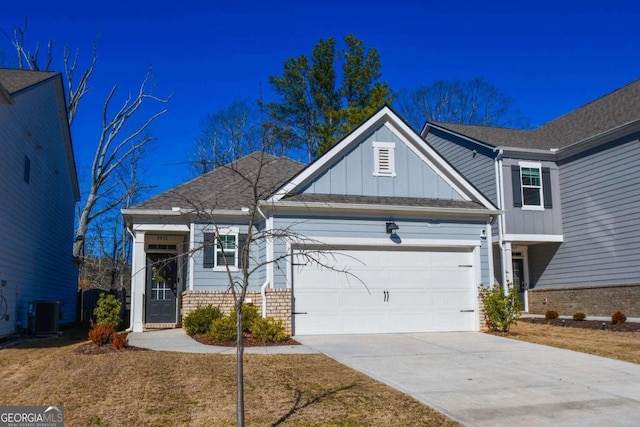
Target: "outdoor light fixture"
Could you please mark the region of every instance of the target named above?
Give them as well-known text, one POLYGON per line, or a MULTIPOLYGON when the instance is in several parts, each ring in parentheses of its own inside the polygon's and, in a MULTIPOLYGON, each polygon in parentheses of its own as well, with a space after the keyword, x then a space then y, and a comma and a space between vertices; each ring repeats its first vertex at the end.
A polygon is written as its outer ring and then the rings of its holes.
POLYGON ((386 233, 389 234, 395 234, 396 232, 399 228, 397 224, 392 220, 390 220, 390 221, 386 223, 386 233))

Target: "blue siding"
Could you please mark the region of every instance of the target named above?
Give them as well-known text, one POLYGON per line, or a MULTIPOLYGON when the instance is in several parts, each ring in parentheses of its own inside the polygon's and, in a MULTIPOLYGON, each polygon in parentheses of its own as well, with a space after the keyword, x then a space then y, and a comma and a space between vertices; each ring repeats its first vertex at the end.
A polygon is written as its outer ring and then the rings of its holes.
POLYGON ((553 287, 640 283, 640 214, 640 142, 637 135, 614 143, 602 149, 560 162, 560 181, 562 192, 562 204, 564 228, 564 242, 557 247, 549 244, 539 248, 531 246, 532 254, 539 258, 532 269, 537 280, 535 284, 538 288, 553 287))
MULTIPOLYGON (((308 243, 313 243, 313 239, 332 238, 363 239, 390 239, 385 230, 386 218, 346 218, 322 216, 304 218, 283 216, 275 218, 275 227, 279 229, 288 229, 306 238, 308 243)), ((481 230, 486 227, 486 223, 481 221, 430 220, 410 218, 402 219, 394 218, 399 227, 398 235, 403 239, 460 240, 482 241, 480 254, 482 283, 491 283, 491 275, 489 271, 489 249, 486 240, 479 238, 481 230)), ((289 287, 286 270, 288 264, 283 260, 275 270, 275 286, 279 288, 289 287)), ((285 255, 287 246, 285 240, 276 242, 275 249, 276 257, 285 255)), ((399 242, 398 247, 403 245, 399 242)))
POLYGON ((385 126, 383 125, 366 136, 361 143, 357 144, 348 152, 338 159, 301 191, 305 193, 352 195, 390 197, 409 197, 454 200, 463 200, 463 197, 459 194, 431 168, 426 164, 408 147, 385 126), (374 176, 374 150, 372 146, 373 141, 378 142, 395 142, 395 177, 381 176, 374 176))
MULTIPOLYGON (((195 266, 193 276, 193 291, 218 290, 226 290, 230 288, 229 277, 226 270, 216 270, 203 267, 203 251, 202 249, 194 251, 193 258, 195 266)), ((265 242, 258 233, 252 242, 249 268, 251 269, 264 262, 265 247, 265 242)), ((257 290, 264 283, 265 277, 264 267, 262 267, 249 278, 249 286, 250 290, 257 290)), ((203 230, 212 230, 211 226, 207 226, 207 224, 197 224, 196 226, 194 239, 195 243, 195 248, 201 248, 204 240, 203 230)), ((243 234, 247 232, 248 228, 247 224, 237 223, 218 224, 219 228, 229 227, 238 227, 239 233, 243 234)), ((242 277, 242 270, 238 269, 232 272, 233 280, 240 280, 242 277)))

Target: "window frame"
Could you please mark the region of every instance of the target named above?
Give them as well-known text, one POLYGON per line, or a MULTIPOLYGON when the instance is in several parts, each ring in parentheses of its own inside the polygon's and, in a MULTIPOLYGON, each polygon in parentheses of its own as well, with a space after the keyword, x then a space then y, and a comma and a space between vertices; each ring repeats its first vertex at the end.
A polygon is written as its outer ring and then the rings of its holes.
MULTIPOLYGON (((240 259, 239 261, 240 253, 239 249, 240 236, 240 232, 238 227, 221 227, 217 229, 202 229, 203 244, 207 246, 207 234, 213 234, 213 240, 209 250, 213 253, 208 256, 213 256, 208 263, 207 260, 207 247, 203 252, 203 265, 204 269, 214 271, 226 271, 227 266, 222 259, 219 259, 219 251, 225 252, 224 248, 220 248, 221 239, 217 236, 233 236, 234 240, 234 246, 233 250, 234 254, 234 263, 228 265, 229 271, 237 271, 241 268, 239 267, 240 259)), ((231 248, 226 250, 230 252, 231 248)))
POLYGON ((518 165, 520 168, 520 190, 522 203, 521 210, 532 210, 541 211, 545 210, 544 201, 544 189, 542 164, 535 162, 519 162, 518 165), (537 169, 538 173, 539 185, 524 184, 524 176, 523 169, 537 169), (535 205, 526 203, 525 194, 525 188, 530 189, 537 189, 539 193, 539 204, 535 205))
POLYGON ((373 141, 372 144, 374 157, 373 158, 374 162, 373 169, 373 176, 388 177, 396 177, 395 158, 395 148, 396 144, 393 142, 387 142, 373 141), (387 168, 381 168, 383 156, 380 155, 384 153, 387 160, 387 168))
POLYGON ((232 270, 238 269, 238 246, 239 232, 218 232, 215 239, 214 256, 214 270, 226 270, 227 267, 232 270), (225 264, 224 261, 221 264, 219 261, 219 255, 220 253, 224 254, 226 251, 228 255, 232 250, 233 252, 234 261, 233 264, 225 264), (233 237, 233 248, 225 249, 222 244, 224 240, 229 237, 233 237))

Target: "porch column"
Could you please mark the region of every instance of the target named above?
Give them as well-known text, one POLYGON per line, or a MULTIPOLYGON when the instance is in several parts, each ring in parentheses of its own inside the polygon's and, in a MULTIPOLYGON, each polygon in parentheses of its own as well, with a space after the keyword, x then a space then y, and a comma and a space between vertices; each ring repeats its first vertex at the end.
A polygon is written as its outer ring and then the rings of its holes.
POLYGON ((504 263, 503 268, 505 276, 505 280, 503 284, 503 288, 506 294, 508 288, 508 284, 513 284, 513 277, 512 246, 512 242, 504 242, 503 246, 504 248, 504 263))
POLYGON ((130 322, 133 332, 142 332, 144 324, 144 297, 146 281, 146 265, 145 242, 145 231, 135 231, 134 236, 132 252, 132 269, 131 292, 131 322, 130 322))

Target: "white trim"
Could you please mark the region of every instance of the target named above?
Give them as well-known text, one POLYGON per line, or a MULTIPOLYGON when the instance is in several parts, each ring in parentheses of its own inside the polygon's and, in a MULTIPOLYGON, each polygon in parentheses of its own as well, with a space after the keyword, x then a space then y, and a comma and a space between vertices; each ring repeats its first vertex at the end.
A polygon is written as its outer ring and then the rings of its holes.
POLYGON ((212 232, 216 234, 215 241, 215 245, 213 249, 214 255, 214 264, 213 271, 227 271, 227 269, 232 272, 239 271, 238 265, 239 251, 239 227, 235 226, 214 226, 214 230, 210 230, 205 227, 202 229, 202 233, 208 232, 212 232), (235 254, 234 261, 234 265, 218 264, 218 245, 219 241, 217 236, 234 236, 235 238, 234 248, 235 254))
POLYGON ((503 241, 516 242, 542 242, 559 243, 563 242, 563 235, 537 234, 503 234, 503 241))
POLYGON ((396 243, 387 238, 356 238, 334 237, 311 237, 305 236, 304 241, 298 241, 292 240, 291 244, 297 248, 303 247, 312 248, 316 248, 326 246, 328 250, 334 247, 343 247, 384 248, 396 248, 400 249, 405 248, 413 249, 418 248, 430 248, 434 247, 449 248, 473 248, 482 246, 480 240, 427 239, 403 239, 401 243, 396 243))
MULTIPOLYGON (((538 211, 545 211, 544 202, 544 193, 543 184, 542 167, 542 163, 538 162, 523 161, 519 161, 518 164, 520 168, 520 184, 519 182, 522 203, 521 210, 538 211), (525 200, 523 178, 522 168, 533 169, 538 169, 540 182, 539 188, 540 204, 538 205, 529 205, 525 204, 525 200)), ((534 186, 528 185, 527 188, 537 188, 534 186)))
MULTIPOLYGON (((266 276, 266 280, 270 283, 270 287, 274 289, 274 281, 275 279, 273 262, 274 258, 274 241, 273 236, 269 236, 266 240, 266 276)), ((266 218, 265 225, 265 231, 269 232, 273 231, 274 227, 274 219, 272 215, 266 218)))
MULTIPOLYGON (((488 254, 488 269, 489 283, 486 285, 490 286, 494 283, 491 283, 494 276, 494 267, 493 252, 492 229, 491 223, 492 222, 488 221, 486 227, 486 243, 488 254)), ((482 278, 480 278, 479 284, 482 283, 482 278)))
POLYGON ((396 177, 395 158, 395 150, 396 144, 393 142, 384 142, 372 141, 373 155, 373 176, 380 177, 396 177), (381 157, 380 155, 383 150, 386 150, 388 157, 388 169, 383 171, 381 168, 381 157))
POLYGON ((336 211, 337 209, 344 210, 350 210, 356 212, 374 212, 378 213, 389 212, 398 213, 396 212, 419 214, 429 214, 452 215, 464 217, 474 216, 472 217, 496 215, 502 212, 494 209, 490 210, 482 208, 477 209, 465 208, 443 208, 437 207, 403 206, 349 203, 315 202, 279 201, 277 202, 261 202, 259 206, 264 206, 268 208, 288 208, 294 210, 303 210, 307 212, 314 210, 327 210, 336 211))
POLYGON ((196 246, 195 238, 196 224, 191 222, 190 226, 189 249, 190 256, 188 257, 189 271, 188 286, 188 290, 193 291, 194 289, 195 260, 194 253, 196 246))
POLYGON ((184 224, 134 224, 132 228, 134 232, 142 231, 147 232, 155 232, 159 233, 172 232, 189 232, 190 230, 188 225, 184 224))
POLYGON ((144 328, 144 304, 146 280, 146 265, 145 242, 145 231, 138 231, 134 233, 132 252, 132 269, 131 292, 131 301, 130 324, 133 332, 142 332, 144 328))
MULTIPOLYGON (((473 250, 474 254, 473 253, 475 263, 474 267, 476 271, 476 283, 477 285, 473 287, 474 313, 476 314, 474 317, 474 331, 480 331, 480 311, 479 302, 478 287, 482 282, 482 274, 481 251, 481 247, 478 247, 473 250)), ((491 262, 488 263, 491 264, 491 262)))

